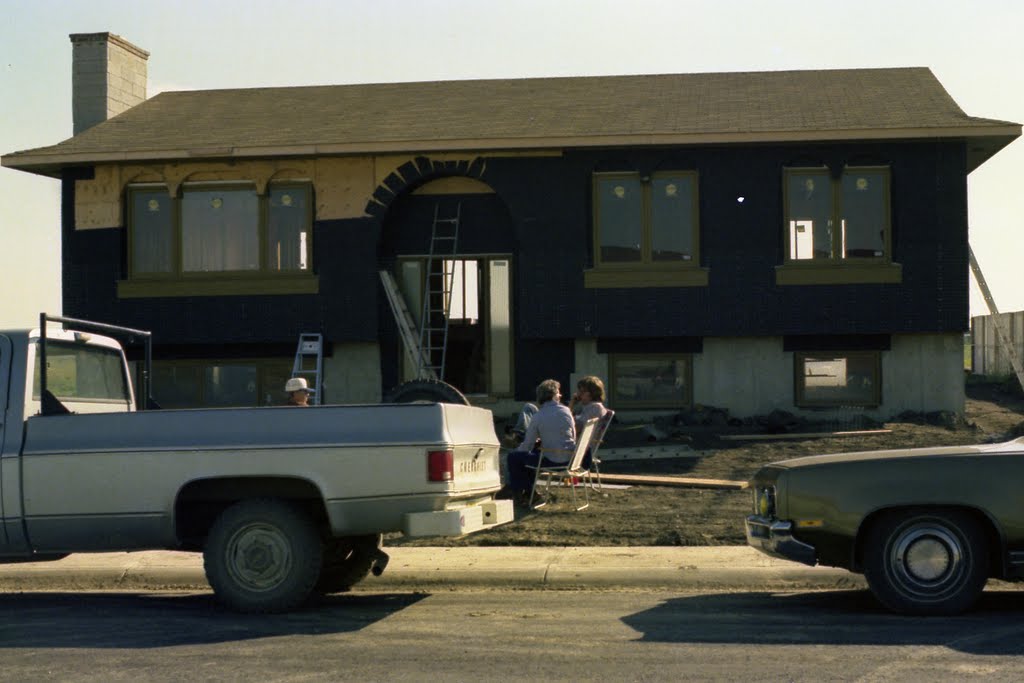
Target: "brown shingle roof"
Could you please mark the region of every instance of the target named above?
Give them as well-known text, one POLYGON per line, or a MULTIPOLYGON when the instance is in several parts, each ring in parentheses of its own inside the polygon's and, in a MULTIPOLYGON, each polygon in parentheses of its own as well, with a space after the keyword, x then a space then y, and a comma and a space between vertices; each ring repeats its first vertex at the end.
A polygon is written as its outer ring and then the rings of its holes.
POLYGON ((1021 133, 1019 124, 967 116, 927 68, 866 69, 519 79, 165 92, 58 145, 8 154, 3 165, 50 174, 61 166, 127 160, 155 160, 321 154, 541 148, 610 145, 683 144, 889 138, 970 137, 989 147, 981 162, 1021 133))

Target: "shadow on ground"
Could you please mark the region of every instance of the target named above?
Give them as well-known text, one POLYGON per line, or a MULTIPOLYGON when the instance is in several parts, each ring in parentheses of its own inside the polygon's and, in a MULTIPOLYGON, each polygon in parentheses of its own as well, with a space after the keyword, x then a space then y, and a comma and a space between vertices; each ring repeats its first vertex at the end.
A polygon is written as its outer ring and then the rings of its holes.
POLYGON ((786 594, 754 593, 702 595, 668 600, 656 607, 624 618, 624 622, 642 635, 641 640, 646 642, 772 645, 932 645, 977 655, 1024 655, 1024 592, 1007 591, 985 592, 975 611, 956 617, 911 617, 895 615, 883 609, 867 591, 830 591, 786 594))
POLYGON ((93 593, 23 593, 0 595, 0 650, 18 648, 154 648, 239 641, 286 635, 311 635, 355 632, 384 619, 426 598, 427 594, 340 595, 324 597, 307 608, 281 615, 246 615, 232 612, 216 603, 211 594, 93 593))

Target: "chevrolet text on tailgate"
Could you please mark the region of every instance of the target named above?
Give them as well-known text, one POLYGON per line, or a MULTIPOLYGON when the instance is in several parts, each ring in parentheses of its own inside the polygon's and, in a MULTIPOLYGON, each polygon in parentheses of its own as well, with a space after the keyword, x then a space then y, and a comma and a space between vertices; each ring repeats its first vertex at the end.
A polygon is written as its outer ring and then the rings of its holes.
POLYGON ((149 395, 150 337, 146 331, 43 315, 38 329, 0 332, 0 452, 0 562, 57 560, 69 553, 169 549, 203 552, 206 575, 217 597, 232 608, 252 613, 293 609, 313 594, 345 591, 371 573, 379 576, 389 560, 381 548, 382 533, 401 532, 409 536, 450 536, 474 532, 513 520, 512 502, 494 498, 501 485, 497 441, 490 411, 467 406, 435 403, 373 405, 157 410, 149 395), (144 405, 137 404, 126 359, 120 344, 107 334, 145 341, 145 365, 142 375, 144 405))

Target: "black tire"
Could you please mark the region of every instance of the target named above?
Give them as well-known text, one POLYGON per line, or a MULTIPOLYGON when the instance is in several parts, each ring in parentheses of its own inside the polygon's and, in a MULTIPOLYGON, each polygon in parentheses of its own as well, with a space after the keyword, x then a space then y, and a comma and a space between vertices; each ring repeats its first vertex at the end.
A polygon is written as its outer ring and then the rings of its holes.
POLYGON ((312 519, 283 501, 270 499, 253 499, 240 502, 226 509, 214 522, 204 548, 204 567, 207 578, 218 599, 235 610, 252 613, 282 612, 296 607, 308 599, 320 573, 322 557, 322 544, 312 519))
POLYGON ((373 566, 376 555, 382 544, 382 535, 378 534, 335 539, 327 543, 324 550, 322 565, 318 580, 314 588, 314 592, 322 594, 345 592, 368 576, 373 566))
POLYGON ((469 401, 458 389, 447 383, 438 380, 421 379, 409 381, 399 385, 390 391, 384 398, 383 403, 398 403, 431 402, 470 405, 469 401))
POLYGON ((958 614, 972 607, 979 597, 986 583, 989 569, 988 546, 983 528, 975 518, 964 512, 949 510, 914 510, 886 515, 869 530, 864 551, 864 573, 872 592, 883 605, 897 613, 923 615, 949 615, 958 614))

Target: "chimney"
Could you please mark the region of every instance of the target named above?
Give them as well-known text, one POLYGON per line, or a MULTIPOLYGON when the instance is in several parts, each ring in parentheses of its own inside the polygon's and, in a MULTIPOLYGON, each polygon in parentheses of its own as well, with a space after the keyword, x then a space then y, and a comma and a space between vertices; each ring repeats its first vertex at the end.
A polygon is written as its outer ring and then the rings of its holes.
POLYGON ((144 101, 146 97, 148 52, 111 33, 70 34, 73 50, 72 98, 73 102, 73 131, 76 135, 144 101))

